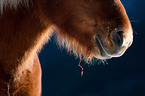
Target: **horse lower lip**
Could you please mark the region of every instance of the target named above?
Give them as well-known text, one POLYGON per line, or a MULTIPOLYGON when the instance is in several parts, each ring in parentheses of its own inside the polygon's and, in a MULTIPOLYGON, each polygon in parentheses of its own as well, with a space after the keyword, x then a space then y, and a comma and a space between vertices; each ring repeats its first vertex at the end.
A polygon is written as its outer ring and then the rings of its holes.
POLYGON ((105 50, 98 36, 96 38, 96 43, 100 52, 100 55, 103 57, 107 58, 111 58, 111 57, 105 50))

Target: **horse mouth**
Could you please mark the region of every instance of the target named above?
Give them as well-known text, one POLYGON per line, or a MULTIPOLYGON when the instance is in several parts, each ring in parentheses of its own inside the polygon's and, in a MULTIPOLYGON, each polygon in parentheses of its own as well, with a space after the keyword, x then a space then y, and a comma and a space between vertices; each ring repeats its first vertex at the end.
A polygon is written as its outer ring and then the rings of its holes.
POLYGON ((96 36, 96 43, 100 53, 100 58, 103 59, 111 59, 112 58, 105 48, 102 42, 101 43, 101 39, 99 37, 101 36, 96 36))

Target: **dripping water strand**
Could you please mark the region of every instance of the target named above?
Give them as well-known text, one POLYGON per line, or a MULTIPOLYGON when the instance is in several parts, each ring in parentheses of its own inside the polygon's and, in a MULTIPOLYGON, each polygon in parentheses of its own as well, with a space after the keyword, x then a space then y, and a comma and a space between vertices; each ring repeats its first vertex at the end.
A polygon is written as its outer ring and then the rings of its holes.
POLYGON ((83 71, 84 69, 81 65, 81 58, 78 65, 81 69, 81 76, 83 76, 83 71))
POLYGON ((7 95, 10 96, 10 86, 8 82, 7 85, 7 95))

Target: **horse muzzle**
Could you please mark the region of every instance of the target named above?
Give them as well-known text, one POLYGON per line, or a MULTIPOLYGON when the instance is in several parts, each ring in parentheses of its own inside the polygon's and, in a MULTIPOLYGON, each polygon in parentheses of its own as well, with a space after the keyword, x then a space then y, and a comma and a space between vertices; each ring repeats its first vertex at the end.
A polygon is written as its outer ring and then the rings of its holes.
POLYGON ((113 48, 112 50, 108 50, 110 49, 106 47, 108 46, 104 46, 108 43, 104 42, 103 43, 104 39, 100 37, 102 36, 100 35, 96 35, 96 37, 95 37, 98 50, 99 50, 99 56, 96 56, 96 58, 103 59, 109 59, 113 57, 119 57, 123 55, 123 54, 130 45, 132 44, 133 40, 132 30, 129 30, 131 31, 127 33, 129 34, 124 34, 128 36, 125 36, 122 34, 126 33, 123 29, 119 28, 114 28, 116 29, 112 31, 110 35, 110 41, 107 42, 111 42, 113 44, 113 48))

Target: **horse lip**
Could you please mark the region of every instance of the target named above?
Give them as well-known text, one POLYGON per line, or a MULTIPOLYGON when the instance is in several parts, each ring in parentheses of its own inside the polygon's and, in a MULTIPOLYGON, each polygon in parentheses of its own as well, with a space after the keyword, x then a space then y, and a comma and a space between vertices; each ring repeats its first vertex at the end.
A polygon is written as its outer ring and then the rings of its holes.
POLYGON ((97 46, 100 52, 100 54, 103 58, 107 58, 108 59, 112 58, 108 53, 106 49, 104 47, 99 37, 101 36, 97 35, 96 38, 96 40, 97 46))

